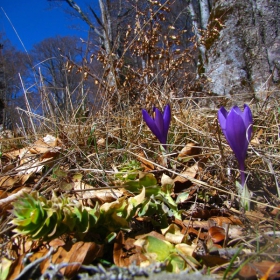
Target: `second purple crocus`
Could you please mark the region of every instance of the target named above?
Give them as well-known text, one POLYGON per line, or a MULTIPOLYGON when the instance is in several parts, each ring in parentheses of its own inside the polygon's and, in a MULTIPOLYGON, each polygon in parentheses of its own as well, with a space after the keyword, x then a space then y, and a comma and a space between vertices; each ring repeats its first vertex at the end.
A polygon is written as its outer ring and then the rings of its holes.
POLYGON ((164 148, 166 149, 167 137, 171 119, 171 112, 170 105, 166 105, 162 114, 161 111, 155 107, 153 109, 153 116, 151 117, 147 111, 143 109, 142 110, 143 119, 152 132, 157 138, 164 148))
POLYGON ((243 113, 237 106, 232 107, 229 112, 222 106, 218 112, 218 117, 221 128, 229 145, 233 151, 238 161, 241 174, 241 185, 244 186, 245 182, 245 160, 249 143, 251 139, 252 135, 252 126, 253 122, 252 115, 251 111, 248 105, 244 105, 244 109, 243 113))

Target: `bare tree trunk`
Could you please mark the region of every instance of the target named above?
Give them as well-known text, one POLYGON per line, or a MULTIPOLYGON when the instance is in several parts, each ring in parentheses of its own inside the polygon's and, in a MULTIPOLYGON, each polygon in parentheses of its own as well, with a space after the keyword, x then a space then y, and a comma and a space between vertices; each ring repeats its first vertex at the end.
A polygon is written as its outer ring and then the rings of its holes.
POLYGON ((109 1, 107 0, 99 0, 99 4, 100 8, 103 27, 103 36, 104 40, 103 41, 105 50, 108 56, 109 60, 109 65, 106 66, 110 69, 108 75, 108 86, 111 87, 115 87, 116 89, 117 84, 114 67, 113 65, 114 57, 113 59, 112 44, 113 39, 112 36, 112 24, 111 17, 109 11, 109 1))
MULTIPOLYGON (((199 51, 199 58, 197 64, 198 73, 203 72, 204 72, 201 68, 205 63, 205 54, 206 50, 204 45, 201 40, 202 37, 200 31, 198 20, 200 17, 200 15, 197 15, 195 12, 192 1, 189 1, 188 7, 192 19, 193 31, 195 35, 196 41, 199 51)), ((198 74, 197 77, 198 79, 198 74)))
POLYGON ((201 24, 201 28, 205 30, 207 29, 208 21, 210 14, 210 10, 208 0, 201 0, 199 1, 200 7, 201 24))

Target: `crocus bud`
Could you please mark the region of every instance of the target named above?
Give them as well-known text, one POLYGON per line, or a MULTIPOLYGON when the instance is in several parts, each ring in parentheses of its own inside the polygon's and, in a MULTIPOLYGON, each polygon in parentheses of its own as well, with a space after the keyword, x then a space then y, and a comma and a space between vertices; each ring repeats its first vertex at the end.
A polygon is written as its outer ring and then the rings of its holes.
POLYGON ((142 112, 143 118, 147 125, 155 136, 156 136, 159 141, 163 146, 166 150, 167 137, 171 119, 171 112, 170 105, 166 105, 163 114, 155 106, 153 109, 153 116, 151 117, 146 110, 142 109, 142 112))
POLYGON ((252 115, 251 111, 248 105, 244 105, 244 109, 243 113, 237 106, 233 106, 229 112, 222 106, 218 112, 218 119, 222 130, 229 145, 233 151, 238 161, 241 174, 241 183, 243 187, 245 183, 245 160, 249 143, 251 139, 252 135, 252 126, 253 122, 252 115))

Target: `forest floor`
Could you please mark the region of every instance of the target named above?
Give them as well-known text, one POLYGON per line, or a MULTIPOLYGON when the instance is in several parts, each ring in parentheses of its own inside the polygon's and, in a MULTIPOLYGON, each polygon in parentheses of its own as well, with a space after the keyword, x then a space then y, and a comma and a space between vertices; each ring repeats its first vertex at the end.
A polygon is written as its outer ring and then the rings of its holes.
MULTIPOLYGON (((123 111, 115 113, 105 111, 93 117, 73 118, 72 122, 68 122, 39 119, 35 125, 41 124, 30 134, 18 136, 2 132, 1 147, 0 207, 1 217, 0 230, 1 250, 0 279, 133 279, 156 278, 167 279, 172 272, 174 279, 243 279, 280 279, 280 222, 279 217, 280 197, 279 181, 280 165, 280 107, 277 100, 271 97, 261 102, 252 101, 249 105, 253 114, 253 136, 249 146, 246 161, 247 184, 250 194, 250 209, 242 209, 236 185, 240 179, 237 162, 220 129, 217 119, 218 107, 212 110, 199 107, 195 102, 177 101, 171 104, 172 119, 168 137, 168 148, 166 153, 162 153, 157 140, 143 121, 140 107, 132 106, 123 111)), ((158 107, 163 108, 165 104, 160 103, 158 107)))

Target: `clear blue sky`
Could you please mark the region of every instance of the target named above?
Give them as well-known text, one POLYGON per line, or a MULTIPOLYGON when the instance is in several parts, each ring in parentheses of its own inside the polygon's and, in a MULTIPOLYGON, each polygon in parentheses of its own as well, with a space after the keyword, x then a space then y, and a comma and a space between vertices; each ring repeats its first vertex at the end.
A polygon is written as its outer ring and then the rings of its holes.
MULTIPOLYGON (((70 35, 75 35, 86 40, 87 38, 88 26, 81 20, 65 12, 65 10, 76 12, 64 1, 58 1, 50 2, 46 0, 0 0, 0 32, 4 32, 6 36, 18 50, 25 51, 21 43, 11 25, 12 24, 28 52, 34 44, 38 43, 44 39, 49 37, 53 37, 57 35, 65 36, 70 35), (6 13, 11 22, 10 23, 5 14, 6 13)), ((80 0, 76 0, 76 3, 83 8, 89 3, 96 2, 95 0, 88 1, 80 0)))

